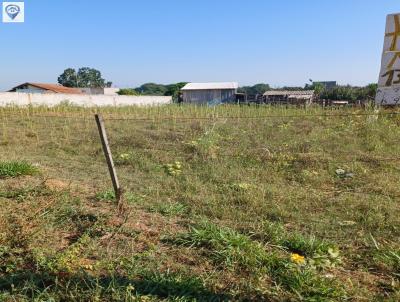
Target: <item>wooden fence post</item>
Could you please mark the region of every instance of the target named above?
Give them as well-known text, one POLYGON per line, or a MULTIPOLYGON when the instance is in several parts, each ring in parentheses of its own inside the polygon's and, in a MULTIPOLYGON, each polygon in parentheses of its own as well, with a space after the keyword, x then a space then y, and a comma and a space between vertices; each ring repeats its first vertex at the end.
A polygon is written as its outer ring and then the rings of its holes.
POLYGON ((111 150, 109 144, 106 131, 105 128, 104 121, 101 115, 97 114, 95 114, 95 118, 98 128, 102 145, 103 150, 106 160, 111 178, 115 194, 116 199, 119 205, 121 202, 122 194, 122 190, 120 186, 112 156, 111 150))

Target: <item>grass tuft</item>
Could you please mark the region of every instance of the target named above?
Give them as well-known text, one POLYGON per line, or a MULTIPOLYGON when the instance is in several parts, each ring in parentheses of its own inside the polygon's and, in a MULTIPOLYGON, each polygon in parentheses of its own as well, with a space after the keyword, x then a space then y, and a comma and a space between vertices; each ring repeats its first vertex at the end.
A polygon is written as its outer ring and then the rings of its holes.
POLYGON ((269 261, 269 256, 260 244, 251 240, 251 239, 244 235, 240 234, 233 230, 228 228, 221 228, 207 221, 203 221, 196 226, 192 227, 188 233, 180 235, 173 242, 187 246, 201 248, 205 248, 215 263, 224 265, 231 268, 240 267, 244 269, 251 269, 263 266, 269 261))
POLYGON ((96 195, 96 199, 99 201, 115 201, 116 199, 115 193, 114 190, 111 189, 109 190, 97 193, 96 195))
POLYGON ((280 255, 267 250, 258 242, 229 228, 221 228, 206 221, 202 221, 188 232, 177 237, 173 242, 195 248, 203 248, 208 256, 218 265, 239 271, 246 271, 260 279, 267 274, 274 282, 290 291, 302 300, 313 301, 323 301, 324 299, 343 298, 345 293, 342 287, 336 284, 335 280, 325 278, 320 276, 313 262, 302 264, 294 263, 287 254, 280 255))
POLYGON ((32 175, 38 173, 38 168, 27 162, 23 161, 11 161, 9 162, 0 162, 0 178, 10 178, 22 176, 27 175, 32 175))
POLYGON ((335 248, 333 245, 325 241, 317 239, 315 236, 306 236, 296 233, 298 234, 289 235, 285 238, 280 241, 281 245, 286 248, 290 251, 294 253, 298 253, 309 257, 314 255, 318 253, 328 253, 329 249, 335 248))

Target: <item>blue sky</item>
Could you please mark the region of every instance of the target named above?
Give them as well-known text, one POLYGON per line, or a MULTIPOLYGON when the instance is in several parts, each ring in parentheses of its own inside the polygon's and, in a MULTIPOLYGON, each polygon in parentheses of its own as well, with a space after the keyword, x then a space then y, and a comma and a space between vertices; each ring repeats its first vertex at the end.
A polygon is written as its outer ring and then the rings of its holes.
POLYGON ((363 85, 378 80, 386 14, 400 11, 400 2, 396 0, 302 0, 131 0, 108 1, 98 0, 25 0, 25 24, 0 24, 0 90, 4 90, 22 82, 56 82, 58 76, 65 68, 87 66, 101 70, 104 77, 120 87, 134 87, 146 82, 171 83, 181 81, 238 81, 243 85, 265 82, 273 86, 294 85, 303 85, 309 80, 335 80, 343 84, 363 85))

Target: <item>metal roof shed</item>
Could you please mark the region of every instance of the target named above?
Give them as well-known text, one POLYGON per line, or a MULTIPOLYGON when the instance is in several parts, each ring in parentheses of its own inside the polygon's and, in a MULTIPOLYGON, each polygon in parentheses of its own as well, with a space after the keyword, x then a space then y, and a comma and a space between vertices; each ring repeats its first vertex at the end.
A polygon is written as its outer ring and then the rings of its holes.
POLYGON ((183 102, 187 103, 200 104, 216 104, 234 102, 236 98, 235 95, 239 86, 237 82, 222 82, 220 83, 189 83, 181 89, 183 96, 183 102))
POLYGON ((315 96, 315 92, 312 90, 289 91, 280 91, 276 90, 274 91, 268 91, 264 93, 264 96, 266 103, 270 103, 293 104, 311 104, 315 96))

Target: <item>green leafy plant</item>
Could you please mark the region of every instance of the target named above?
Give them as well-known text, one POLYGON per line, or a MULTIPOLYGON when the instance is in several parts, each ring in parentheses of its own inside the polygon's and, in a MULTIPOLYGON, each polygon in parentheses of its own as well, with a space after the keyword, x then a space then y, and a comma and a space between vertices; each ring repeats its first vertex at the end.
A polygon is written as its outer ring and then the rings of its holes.
POLYGON ((323 270, 333 268, 342 263, 342 261, 340 255, 340 251, 336 248, 337 249, 331 248, 329 248, 327 252, 328 253, 319 252, 315 253, 308 261, 308 263, 311 267, 319 270, 323 270))
POLYGON ((288 249, 289 251, 298 253, 307 256, 312 256, 318 253, 328 253, 330 249, 335 248, 329 243, 318 239, 314 236, 304 236, 301 234, 296 233, 292 234, 288 234, 286 233, 285 237, 281 240, 280 244, 284 247, 288 249))
POLYGON ((168 203, 164 203, 151 207, 151 211, 157 212, 165 216, 174 216, 182 214, 186 212, 187 210, 187 206, 183 204, 178 202, 174 203, 170 203, 166 202, 168 203))
POLYGON ((216 158, 219 148, 217 145, 218 139, 219 139, 219 135, 215 132, 215 125, 213 125, 210 130, 207 130, 202 136, 195 140, 190 141, 186 144, 189 150, 194 153, 202 157, 207 158, 216 158))
POLYGON ((172 164, 168 164, 164 166, 165 171, 168 175, 173 176, 177 176, 181 175, 182 171, 182 164, 178 161, 176 161, 176 162, 172 164))
POLYGON ((96 194, 96 199, 100 201, 114 201, 116 198, 115 193, 113 189, 109 189, 111 190, 104 191, 96 194))
POLYGON ((133 158, 133 154, 129 152, 125 153, 122 153, 117 156, 114 160, 115 164, 118 165, 127 165, 131 163, 133 158))

